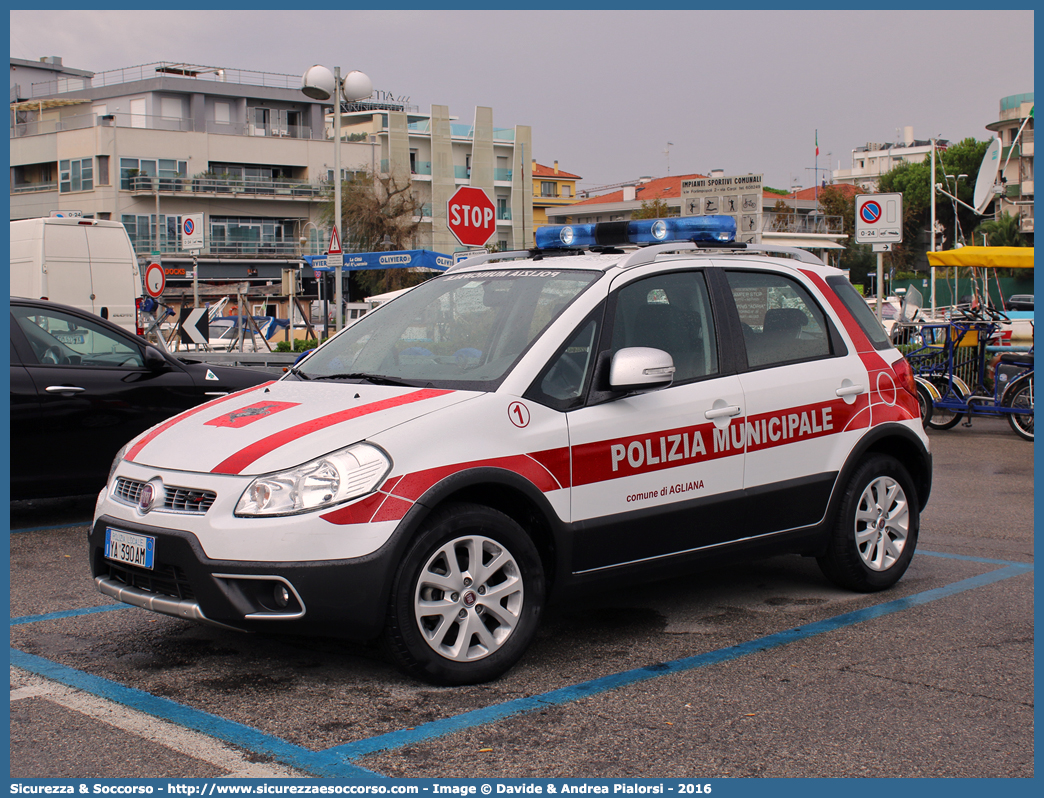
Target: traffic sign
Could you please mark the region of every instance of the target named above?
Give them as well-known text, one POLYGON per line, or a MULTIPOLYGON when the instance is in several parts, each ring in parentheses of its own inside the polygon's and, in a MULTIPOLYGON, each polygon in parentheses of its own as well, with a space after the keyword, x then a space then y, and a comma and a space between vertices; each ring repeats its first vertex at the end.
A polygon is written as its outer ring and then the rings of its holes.
POLYGON ((161 263, 152 262, 146 267, 144 276, 145 288, 149 296, 155 299, 161 296, 165 287, 165 273, 161 263))
POLYGON ((328 249, 328 253, 332 255, 337 254, 343 254, 338 234, 336 225, 332 227, 330 243, 328 249))
POLYGON ((903 237, 902 193, 885 193, 887 194, 857 195, 855 199, 856 221, 856 242, 865 244, 900 243, 903 237))
POLYGON ((461 186, 448 200, 448 228, 462 245, 468 247, 483 247, 496 231, 496 208, 484 189, 471 186, 461 186))
POLYGON ((204 213, 197 213, 195 214, 185 214, 182 218, 182 242, 181 249, 185 251, 202 250, 204 246, 204 213))
POLYGON ((180 340, 187 344, 193 343, 203 345, 207 344, 209 340, 209 321, 207 308, 182 308, 180 320, 180 340))

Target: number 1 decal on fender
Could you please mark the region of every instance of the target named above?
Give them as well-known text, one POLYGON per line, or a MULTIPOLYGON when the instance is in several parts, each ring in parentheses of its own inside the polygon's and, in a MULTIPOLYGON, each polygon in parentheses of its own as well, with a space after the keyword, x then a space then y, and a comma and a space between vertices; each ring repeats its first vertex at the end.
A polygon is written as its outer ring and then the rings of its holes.
POLYGON ((508 414, 511 421, 516 427, 525 428, 530 423, 530 413, 527 407, 520 402, 516 401, 509 405, 508 414))

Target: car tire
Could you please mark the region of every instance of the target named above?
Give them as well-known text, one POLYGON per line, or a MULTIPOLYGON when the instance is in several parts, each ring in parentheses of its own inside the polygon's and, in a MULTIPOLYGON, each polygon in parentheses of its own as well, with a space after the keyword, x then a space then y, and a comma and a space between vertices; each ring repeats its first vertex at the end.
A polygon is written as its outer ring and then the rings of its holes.
POLYGON ((384 637, 385 648, 395 663, 409 675, 439 685, 473 684, 496 679, 517 663, 533 640, 544 603, 545 581, 542 563, 533 541, 515 521, 497 510, 476 504, 456 503, 435 511, 409 547, 393 581, 384 637))
POLYGON ((826 553, 817 558, 820 568, 829 580, 842 587, 861 592, 873 592, 891 587, 900 579, 908 567, 916 546, 919 527, 919 509, 917 495, 908 472, 899 461, 889 455, 873 454, 861 463, 850 478, 841 499, 826 553))
POLYGON ((928 389, 919 383, 917 385, 917 397, 922 427, 927 428, 932 417, 933 413, 933 399, 928 389))

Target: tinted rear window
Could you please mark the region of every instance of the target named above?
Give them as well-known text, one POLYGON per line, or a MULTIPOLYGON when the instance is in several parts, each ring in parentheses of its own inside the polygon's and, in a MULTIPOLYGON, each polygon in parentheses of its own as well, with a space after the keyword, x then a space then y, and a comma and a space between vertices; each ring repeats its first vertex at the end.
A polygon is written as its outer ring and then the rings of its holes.
POLYGON ((875 349, 888 349, 891 345, 888 336, 878 320, 874 312, 855 288, 845 277, 838 275, 825 278, 828 284, 852 315, 873 345, 875 349))

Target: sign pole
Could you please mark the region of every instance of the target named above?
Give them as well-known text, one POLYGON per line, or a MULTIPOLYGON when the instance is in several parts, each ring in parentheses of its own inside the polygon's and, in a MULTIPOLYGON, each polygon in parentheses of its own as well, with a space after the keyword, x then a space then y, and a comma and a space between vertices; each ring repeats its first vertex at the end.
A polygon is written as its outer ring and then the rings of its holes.
MULTIPOLYGON (((334 161, 335 199, 334 236, 338 228, 342 223, 341 141, 341 106, 342 86, 339 66, 334 69, 335 92, 334 101, 334 161)), ((343 326, 342 289, 342 263, 338 261, 335 265, 335 290, 336 318, 335 331, 339 332, 343 326)))
POLYGON ((883 252, 878 250, 877 255, 877 315, 879 323, 883 323, 883 303, 884 299, 883 288, 883 252))

